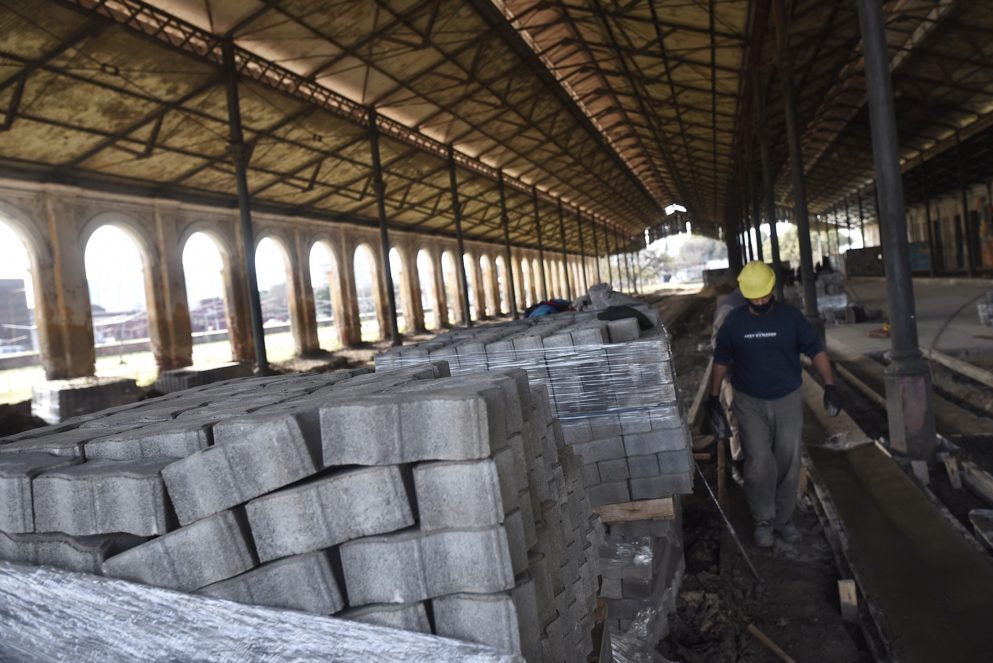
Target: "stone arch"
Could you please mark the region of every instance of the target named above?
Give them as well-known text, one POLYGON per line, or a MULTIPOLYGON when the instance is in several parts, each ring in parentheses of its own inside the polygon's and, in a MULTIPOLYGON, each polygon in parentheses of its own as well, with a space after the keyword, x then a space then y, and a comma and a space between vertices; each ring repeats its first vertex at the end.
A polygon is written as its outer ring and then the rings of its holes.
POLYGON ((292 300, 294 296, 293 287, 292 259, 290 251, 291 244, 279 233, 268 230, 259 233, 256 238, 255 255, 256 270, 262 311, 263 330, 267 356, 270 361, 281 361, 291 358, 295 351, 293 339, 294 324, 291 312, 292 300), (282 278, 280 282, 280 270, 282 278), (270 263, 276 261, 275 265, 270 263))
POLYGON ((463 255, 463 265, 466 275, 466 284, 468 288, 468 294, 470 313, 471 319, 478 320, 481 316, 480 303, 477 297, 478 285, 477 287, 475 264, 473 254, 466 251, 463 255))
POLYGON ((429 251, 421 247, 416 253, 415 262, 417 266, 418 282, 418 289, 425 326, 432 329, 439 329, 442 325, 440 314, 444 303, 439 299, 438 282, 438 276, 435 272, 435 261, 429 251))
POLYGON ((311 244, 308 256, 312 288, 315 296, 315 309, 319 344, 322 349, 333 350, 345 344, 343 328, 345 316, 344 312, 342 286, 338 257, 331 242, 325 239, 318 239, 311 244))
POLYGON ((396 309, 395 313, 399 332, 404 333, 413 329, 413 304, 410 289, 404 287, 409 275, 409 262, 397 246, 392 246, 389 252, 389 259, 396 309))
POLYGON ((192 357, 195 367, 225 362, 235 358, 234 348, 231 339, 232 320, 229 288, 230 274, 230 259, 226 250, 216 239, 214 233, 201 231, 187 234, 179 246, 191 325, 191 334, 193 342, 192 357), (190 270, 198 270, 194 279, 189 278, 190 270))
POLYGON ((483 314, 488 315, 495 315, 499 313, 500 309, 494 286, 493 264, 489 256, 484 253, 479 257, 479 269, 482 282, 483 300, 480 304, 480 308, 483 314))
POLYGON ((36 353, 32 365, 40 363, 41 348, 39 344, 38 332, 39 326, 36 322, 37 293, 36 276, 37 271, 36 260, 28 243, 23 240, 20 232, 0 215, 0 274, 4 282, 2 306, 0 306, 0 357, 16 353, 36 353))
POLYGON ((448 311, 448 320, 459 323, 465 324, 461 293, 461 283, 455 255, 451 250, 445 250, 441 257, 442 274, 448 311))
POLYGON ((527 308, 535 303, 533 282, 531 273, 530 262, 527 258, 520 259, 521 283, 521 288, 523 304, 522 308, 527 308))
POLYGON ((505 312, 511 312, 510 300, 511 300, 510 294, 509 281, 507 275, 506 263, 503 256, 497 256, 494 260, 494 264, 497 286, 499 300, 498 302, 500 311, 505 312))
POLYGON ((376 258, 376 253, 369 244, 363 241, 358 243, 352 251, 351 263, 353 268, 356 298, 362 340, 380 340, 386 336, 389 327, 386 317, 384 297, 381 286, 380 266, 376 258))
POLYGON ((534 292, 534 297, 535 303, 547 298, 547 284, 543 282, 543 276, 539 259, 536 257, 531 259, 532 281, 532 288, 534 292))

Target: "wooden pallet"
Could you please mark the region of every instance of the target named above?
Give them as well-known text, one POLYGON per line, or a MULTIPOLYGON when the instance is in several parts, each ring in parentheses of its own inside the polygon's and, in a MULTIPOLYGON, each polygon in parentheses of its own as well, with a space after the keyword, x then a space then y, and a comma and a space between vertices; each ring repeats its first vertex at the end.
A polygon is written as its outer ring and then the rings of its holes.
POLYGON ((673 497, 666 497, 649 500, 643 500, 621 503, 610 504, 593 507, 593 511, 606 523, 618 523, 645 520, 673 520, 675 516, 675 506, 673 497))

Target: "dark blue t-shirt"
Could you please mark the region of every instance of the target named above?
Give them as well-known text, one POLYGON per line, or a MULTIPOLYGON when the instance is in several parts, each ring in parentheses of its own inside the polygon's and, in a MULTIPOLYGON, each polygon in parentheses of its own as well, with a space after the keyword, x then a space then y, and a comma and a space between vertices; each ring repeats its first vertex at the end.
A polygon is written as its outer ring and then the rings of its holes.
POLYGON ((824 349, 812 325, 796 307, 777 301, 766 315, 753 314, 747 305, 733 310, 726 318, 717 335, 714 358, 716 364, 733 366, 731 381, 733 387, 752 397, 769 400, 785 397, 802 384, 800 352, 811 358, 824 349))

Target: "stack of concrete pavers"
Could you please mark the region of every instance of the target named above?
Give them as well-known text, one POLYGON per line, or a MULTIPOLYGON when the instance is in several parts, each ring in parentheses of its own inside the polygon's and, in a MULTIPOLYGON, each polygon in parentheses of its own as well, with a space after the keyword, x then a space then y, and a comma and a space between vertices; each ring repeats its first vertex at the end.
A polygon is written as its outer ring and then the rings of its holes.
POLYGON ((508 369, 451 378, 446 364, 439 362, 377 373, 345 373, 233 380, 175 393, 0 440, 0 558, 94 573, 240 602, 313 612, 491 645, 534 661, 562 662, 585 659, 590 650, 597 584, 597 539, 591 507, 582 484, 581 462, 566 445, 544 386, 529 384, 525 371, 508 369))
POLYGON ((135 380, 126 378, 108 377, 87 377, 68 380, 56 380, 43 382, 33 386, 32 390, 31 407, 32 415, 50 423, 61 422, 83 414, 90 413, 114 406, 136 402, 142 396, 135 380))
POLYGON ((638 521, 608 524, 600 547, 600 568, 602 576, 600 595, 606 602, 608 623, 612 641, 622 643, 627 650, 654 651, 658 642, 668 635, 668 617, 674 610, 685 567, 682 542, 680 513, 677 508, 676 519, 667 521, 638 521))
POLYGON ((560 314, 476 328, 455 330, 420 345, 395 348, 376 357, 377 367, 409 366, 428 361, 445 358, 456 375, 506 367, 524 367, 532 384, 546 384, 555 416, 559 418, 566 442, 583 461, 582 478, 594 506, 692 493, 692 451, 689 430, 674 381, 668 337, 653 311, 654 328, 641 330, 635 317, 612 321, 599 320, 594 312, 560 314))
POLYGON ((188 389, 230 379, 251 376, 252 372, 252 365, 247 362, 229 362, 203 368, 197 367, 188 367, 161 372, 153 387, 155 391, 164 394, 188 389))

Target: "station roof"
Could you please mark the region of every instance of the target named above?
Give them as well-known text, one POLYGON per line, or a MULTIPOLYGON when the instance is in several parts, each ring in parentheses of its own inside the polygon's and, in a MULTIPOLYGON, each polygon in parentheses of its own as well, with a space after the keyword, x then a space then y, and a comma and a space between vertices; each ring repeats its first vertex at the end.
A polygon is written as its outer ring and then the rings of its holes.
MULTIPOLYGON (((599 252, 637 243, 645 229, 666 222, 665 207, 676 202, 688 208, 695 230, 716 236, 723 220, 759 182, 757 137, 768 137, 780 203, 791 204, 781 94, 787 68, 796 91, 812 211, 827 211, 872 179, 872 166, 856 5, 852 0, 675 0, 643 2, 595 0, 1 0, 0 107, 6 110, 0 138, 0 174, 231 206, 236 192, 223 61, 224 42, 232 43, 245 139, 250 150, 249 185, 256 209, 372 224, 377 218, 369 134, 373 123, 380 136, 388 217, 392 226, 450 235, 454 224, 448 158, 455 161, 464 232, 468 238, 501 241, 500 180, 504 185, 512 242, 535 247, 539 228, 546 249, 593 249, 595 219, 599 252)), ((985 132, 991 100, 993 7, 961 0, 893 0, 886 3, 901 139, 908 168, 947 151, 958 129, 964 142, 985 132)))

